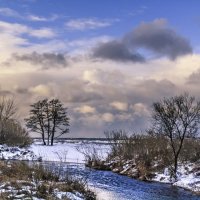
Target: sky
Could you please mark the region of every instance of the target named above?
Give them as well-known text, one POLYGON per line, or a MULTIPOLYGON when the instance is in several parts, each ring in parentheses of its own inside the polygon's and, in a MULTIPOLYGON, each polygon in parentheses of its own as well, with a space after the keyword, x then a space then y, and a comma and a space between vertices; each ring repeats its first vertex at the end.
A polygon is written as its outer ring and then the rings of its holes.
POLYGON ((75 0, 71 1, 61 0, 0 0, 0 96, 14 98, 19 110, 18 118, 23 124, 23 119, 28 116, 31 104, 45 98, 59 98, 68 109, 68 114, 70 118, 70 130, 69 137, 104 137, 104 131, 123 129, 130 133, 142 133, 150 126, 152 107, 153 102, 158 101, 164 97, 169 97, 187 92, 199 99, 200 95, 199 85, 200 81, 200 17, 199 10, 200 0, 187 1, 189 0, 166 1, 154 0, 114 0, 75 0))

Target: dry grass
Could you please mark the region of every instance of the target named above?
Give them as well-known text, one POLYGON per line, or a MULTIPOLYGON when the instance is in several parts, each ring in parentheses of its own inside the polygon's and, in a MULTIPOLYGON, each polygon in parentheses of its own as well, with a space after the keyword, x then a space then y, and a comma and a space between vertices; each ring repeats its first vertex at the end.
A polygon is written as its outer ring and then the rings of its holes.
MULTIPOLYGON (((112 131, 106 133, 107 137, 110 141, 111 151, 108 156, 107 161, 115 159, 116 157, 123 161, 123 162, 129 160, 134 160, 144 174, 151 170, 155 170, 155 171, 164 169, 166 167, 170 166, 173 162, 172 149, 171 149, 169 140, 163 136, 143 135, 139 135, 135 134, 128 136, 125 132, 121 131, 112 131), (155 163, 157 164, 155 168, 155 163)), ((192 138, 194 139, 185 139, 179 158, 179 162, 193 162, 197 161, 200 157, 200 140, 192 138)))
POLYGON ((78 179, 71 178, 68 173, 65 177, 61 177, 60 172, 54 173, 40 164, 29 165, 24 162, 17 162, 7 163, 2 161, 0 164, 0 170, 1 172, 0 177, 0 181, 1 185, 0 188, 2 191, 0 195, 0 199, 15 199, 14 197, 17 195, 24 194, 23 198, 28 198, 32 199, 33 196, 39 198, 48 199, 50 200, 57 199, 56 196, 55 191, 70 192, 78 192, 82 194, 85 199, 92 200, 96 198, 94 193, 89 190, 85 181, 78 179), (5 189, 4 191, 1 189, 5 189))

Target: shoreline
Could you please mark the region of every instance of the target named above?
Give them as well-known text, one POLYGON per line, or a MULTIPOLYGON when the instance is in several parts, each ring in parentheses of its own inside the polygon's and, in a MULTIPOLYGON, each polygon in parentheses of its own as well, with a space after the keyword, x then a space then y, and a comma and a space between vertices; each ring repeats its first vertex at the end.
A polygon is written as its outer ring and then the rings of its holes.
POLYGON ((96 170, 111 171, 114 173, 124 176, 126 176, 136 180, 152 183, 154 182, 164 184, 168 184, 175 187, 181 188, 194 194, 198 196, 200 196, 200 163, 191 163, 179 164, 178 179, 177 181, 170 181, 170 179, 169 175, 165 171, 169 170, 166 168, 161 172, 150 171, 148 175, 140 175, 139 172, 138 167, 136 164, 135 167, 127 166, 127 163, 123 166, 118 167, 113 167, 112 163, 118 164, 118 166, 122 163, 121 162, 111 161, 111 163, 105 162, 106 161, 101 161, 97 163, 91 162, 90 164, 86 164, 86 167, 88 167, 96 170), (198 169, 197 173, 196 171, 197 176, 195 176, 195 173, 190 173, 186 175, 181 168, 186 168, 189 166, 193 169, 198 169), (190 166, 193 165, 193 168, 190 166), (179 172, 182 171, 182 173, 179 172))

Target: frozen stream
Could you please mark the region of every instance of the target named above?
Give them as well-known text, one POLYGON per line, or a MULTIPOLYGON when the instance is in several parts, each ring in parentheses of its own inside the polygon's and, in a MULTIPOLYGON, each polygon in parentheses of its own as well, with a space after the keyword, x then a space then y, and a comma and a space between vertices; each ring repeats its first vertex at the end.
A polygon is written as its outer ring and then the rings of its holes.
MULTIPOLYGON (((149 183, 140 181, 124 176, 119 175, 112 172, 95 170, 84 167, 84 165, 70 164, 62 164, 63 173, 70 173, 79 177, 83 177, 87 179, 90 186, 93 191, 97 193, 98 200, 191 200, 189 199, 196 200, 200 200, 200 196, 197 196, 183 189, 171 186, 167 184, 155 183, 149 183)), ((52 165, 54 169, 58 167, 58 162, 52 163, 47 162, 46 165, 52 165)))

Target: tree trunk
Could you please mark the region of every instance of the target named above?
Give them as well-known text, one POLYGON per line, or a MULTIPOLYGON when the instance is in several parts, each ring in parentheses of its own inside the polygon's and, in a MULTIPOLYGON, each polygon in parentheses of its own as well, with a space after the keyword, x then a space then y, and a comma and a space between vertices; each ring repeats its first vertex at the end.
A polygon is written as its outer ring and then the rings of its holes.
POLYGON ((51 142, 51 146, 53 146, 54 139, 54 135, 55 129, 53 132, 52 130, 51 142))
POLYGON ((49 145, 49 139, 50 139, 48 134, 47 143, 48 147, 49 145))
POLYGON ((53 146, 54 134, 52 134, 51 141, 51 146, 53 146))
POLYGON ((43 144, 46 145, 45 138, 44 139, 44 134, 42 134, 42 136, 43 144))
POLYGON ((51 139, 51 146, 53 146, 54 138, 56 125, 56 116, 54 113, 53 118, 53 125, 51 139))
POLYGON ((177 175, 178 161, 178 155, 175 155, 174 158, 174 177, 176 181, 177 179, 177 175))

